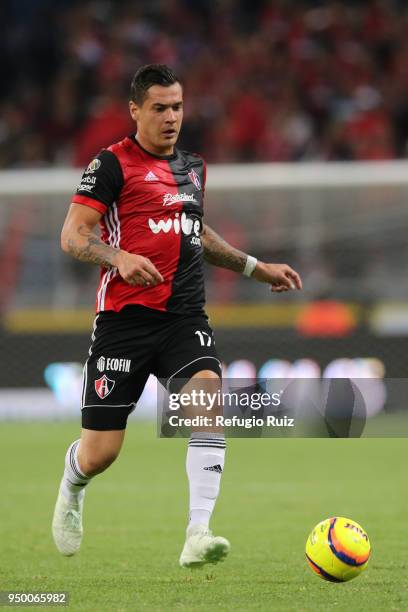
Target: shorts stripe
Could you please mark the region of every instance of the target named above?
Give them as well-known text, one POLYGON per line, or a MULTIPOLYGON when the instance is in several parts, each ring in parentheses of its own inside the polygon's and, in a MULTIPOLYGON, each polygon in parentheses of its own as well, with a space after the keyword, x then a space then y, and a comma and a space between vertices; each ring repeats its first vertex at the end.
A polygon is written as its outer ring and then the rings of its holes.
POLYGON ((217 361, 221 370, 221 362, 217 358, 210 355, 205 355, 207 356, 202 356, 195 359, 187 363, 180 368, 169 377, 167 381, 167 385, 168 387, 172 378, 173 378, 184 369, 188 367, 190 365, 200 360, 205 359, 213 359, 217 361))
POLYGON ((99 408, 103 407, 116 408, 129 408, 133 407, 133 409, 136 405, 136 402, 132 402, 128 404, 116 404, 112 405, 103 403, 99 404, 84 405, 83 408, 99 408))
POLYGON ((84 365, 83 372, 83 382, 81 400, 81 409, 83 408, 85 401, 86 392, 87 388, 88 372, 88 359, 87 359, 84 365))
POLYGON ((92 348, 96 338, 96 333, 99 315, 99 312, 95 317, 94 319, 92 332, 91 337, 91 345, 88 352, 90 358, 92 355, 92 348))

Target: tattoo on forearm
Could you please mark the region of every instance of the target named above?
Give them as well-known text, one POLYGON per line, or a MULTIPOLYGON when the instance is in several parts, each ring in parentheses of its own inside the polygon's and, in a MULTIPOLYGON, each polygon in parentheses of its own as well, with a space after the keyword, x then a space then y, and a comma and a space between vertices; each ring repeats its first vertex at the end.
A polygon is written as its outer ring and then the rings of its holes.
POLYGON ((78 241, 73 238, 69 238, 67 242, 69 253, 74 257, 81 261, 93 263, 109 268, 114 267, 114 260, 119 250, 112 247, 106 244, 85 225, 80 225, 77 230, 78 236, 78 241))
POLYGON ((243 272, 247 259, 247 255, 241 251, 229 245, 226 241, 207 225, 204 225, 204 230, 201 237, 204 250, 204 259, 209 263, 213 265, 229 269, 238 272, 243 272))

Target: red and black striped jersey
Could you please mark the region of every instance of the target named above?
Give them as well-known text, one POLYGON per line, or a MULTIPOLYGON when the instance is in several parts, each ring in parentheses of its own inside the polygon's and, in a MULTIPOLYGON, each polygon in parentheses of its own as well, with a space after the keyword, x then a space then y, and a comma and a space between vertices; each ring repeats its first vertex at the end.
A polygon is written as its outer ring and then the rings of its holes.
POLYGON ((120 311, 125 305, 138 304, 157 310, 180 313, 203 313, 205 298, 203 268, 203 250, 200 237, 202 230, 203 204, 206 174, 204 161, 200 156, 174 148, 174 154, 167 156, 156 156, 144 150, 133 135, 100 152, 85 170, 72 203, 90 206, 103 214, 100 223, 102 240, 111 246, 149 258, 165 279, 155 287, 131 286, 122 279, 116 268, 108 269, 102 267, 96 302, 96 312, 108 310, 120 311))

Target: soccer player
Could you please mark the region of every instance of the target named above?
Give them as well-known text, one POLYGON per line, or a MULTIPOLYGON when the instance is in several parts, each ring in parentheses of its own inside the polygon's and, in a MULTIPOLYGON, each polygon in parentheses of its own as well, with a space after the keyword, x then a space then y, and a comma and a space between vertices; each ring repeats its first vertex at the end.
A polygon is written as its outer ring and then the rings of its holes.
MULTIPOLYGON (((203 259, 214 265, 224 267, 270 285, 272 291, 281 292, 302 287, 299 275, 287 265, 264 263, 232 247, 203 222, 203 204, 206 176, 205 163, 200 156, 175 148, 183 118, 183 87, 176 75, 166 65, 147 65, 137 71, 131 85, 130 114, 136 125, 136 133, 101 151, 85 170, 65 220, 61 240, 63 250, 79 260, 101 266, 92 342, 84 368, 81 437, 70 445, 66 454, 64 471, 55 508, 52 527, 55 544, 62 555, 73 555, 80 547, 82 536, 82 511, 86 486, 98 474, 106 470, 120 453, 129 413, 133 410, 151 373, 162 379, 172 392, 217 391, 221 384, 221 367, 214 345, 213 333, 204 310, 203 259), (99 222, 101 238, 93 231, 99 222)), ((189 483, 189 519, 185 543, 179 562, 182 567, 198 566, 223 560, 231 547, 225 538, 212 536, 209 523, 219 491, 225 452, 225 438, 220 427, 192 430, 188 446, 186 466, 189 483)))

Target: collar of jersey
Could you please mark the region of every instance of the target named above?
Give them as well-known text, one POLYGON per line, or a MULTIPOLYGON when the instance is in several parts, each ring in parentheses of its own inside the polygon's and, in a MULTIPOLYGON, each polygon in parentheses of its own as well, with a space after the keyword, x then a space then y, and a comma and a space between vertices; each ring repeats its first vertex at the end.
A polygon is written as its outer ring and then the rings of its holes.
POLYGON ((140 148, 143 152, 152 157, 157 159, 166 160, 172 160, 176 159, 177 155, 176 148, 173 154, 169 155, 162 155, 162 156, 154 154, 148 151, 137 141, 136 136, 135 134, 131 134, 129 137, 130 140, 140 148))

